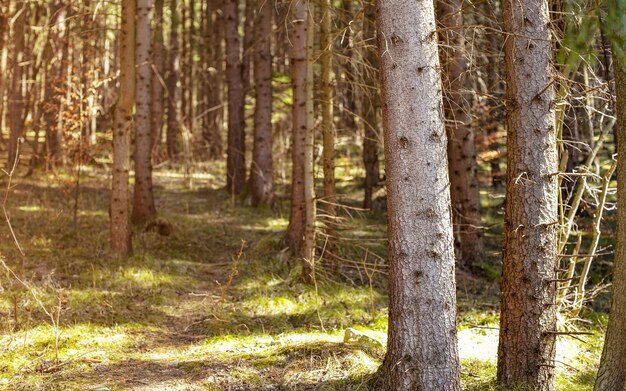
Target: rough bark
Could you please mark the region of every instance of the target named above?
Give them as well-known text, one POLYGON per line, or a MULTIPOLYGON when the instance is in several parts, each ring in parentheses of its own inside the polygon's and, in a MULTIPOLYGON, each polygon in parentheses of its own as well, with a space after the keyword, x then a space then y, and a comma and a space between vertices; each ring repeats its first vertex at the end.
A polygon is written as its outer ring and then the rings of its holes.
POLYGON ((380 180, 380 171, 378 153, 379 146, 378 139, 378 96, 376 87, 378 78, 377 71, 378 67, 378 63, 375 45, 376 38, 375 21, 375 6, 371 3, 365 4, 366 10, 364 21, 363 33, 366 44, 365 50, 366 68, 364 71, 364 84, 372 89, 363 97, 362 104, 364 127, 363 152, 363 160, 365 168, 364 195, 363 208, 368 209, 372 208, 373 193, 380 180))
POLYGON ((163 18, 164 0, 155 0, 154 15, 153 49, 152 54, 151 93, 151 130, 152 156, 153 160, 157 162, 161 160, 161 150, 162 134, 164 114, 164 88, 163 88, 165 65, 165 57, 163 23, 163 18))
POLYGON ((154 200, 152 179, 151 94, 152 71, 150 58, 151 54, 151 31, 150 27, 152 0, 137 0, 136 35, 136 102, 135 125, 135 175, 134 198, 132 221, 136 224, 144 224, 154 219, 157 213, 154 200))
POLYGON ((257 0, 258 12, 254 28, 254 39, 255 43, 254 54, 254 76, 256 88, 254 123, 254 140, 252 161, 250 171, 250 188, 252 206, 271 205, 273 198, 273 164, 272 147, 273 143, 272 132, 272 70, 271 37, 273 7, 271 2, 267 0, 257 0))
MULTIPOLYGON (((624 160, 620 160, 617 167, 617 208, 618 230, 616 248, 613 267, 612 290, 613 295, 604 345, 597 377, 594 388, 595 391, 624 391, 626 376, 626 237, 624 232, 626 228, 626 165, 624 160)), ((615 77, 617 130, 619 139, 618 146, 618 156, 626 156, 626 58, 614 55, 613 62, 615 77)))
POLYGON ((245 102, 245 89, 243 75, 240 40, 238 30, 239 23, 238 14, 238 0, 225 0, 224 8, 226 51, 226 73, 228 89, 228 130, 227 153, 227 191, 233 194, 241 194, 245 187, 246 178, 245 155, 245 120, 244 116, 245 102))
POLYGON ((381 370, 380 390, 460 390, 460 370, 456 332, 456 314, 455 267, 451 221, 446 145, 447 141, 443 120, 441 83, 433 2, 416 3, 402 0, 385 0, 377 3, 379 53, 382 90, 385 159, 387 176, 390 304, 387 353, 381 370))
POLYGON ((14 7, 15 12, 13 19, 12 33, 13 45, 11 56, 11 84, 9 98, 9 123, 10 131, 8 147, 8 158, 7 165, 10 169, 18 158, 18 144, 23 132, 24 123, 23 116, 25 106, 24 101, 22 81, 22 74, 23 70, 22 59, 24 55, 25 36, 25 28, 27 9, 27 2, 23 1, 17 1, 14 7))
POLYGON ((465 57, 465 43, 461 0, 438 0, 437 4, 438 22, 441 27, 441 39, 443 44, 440 51, 444 92, 444 107, 447 127, 450 189, 455 227, 455 242, 462 264, 469 269, 474 269, 483 261, 484 251, 483 236, 480 209, 480 194, 477 177, 476 150, 472 125, 470 96, 465 91, 465 76, 467 68, 465 57))
POLYGON ((551 42, 547 0, 503 0, 504 29, 509 34, 505 45, 505 62, 507 77, 506 103, 507 111, 507 187, 505 215, 500 332, 497 379, 504 388, 519 386, 534 390, 555 390, 554 362, 556 317, 555 292, 555 271, 557 264, 558 195, 556 138, 554 123, 555 119, 551 42))
POLYGON ((307 32, 307 0, 295 0, 290 7, 290 22, 292 26, 291 36, 292 46, 291 52, 292 56, 291 63, 293 96, 292 119, 292 173, 290 218, 287 235, 288 244, 293 254, 297 256, 302 256, 304 248, 305 224, 305 207, 304 184, 305 169, 304 164, 305 147, 307 126, 306 121, 306 93, 305 86, 307 74, 306 54, 307 32))
MULTIPOLYGON (((324 206, 326 216, 325 229, 326 239, 324 256, 331 259, 336 253, 337 232, 336 227, 336 205, 337 201, 335 179, 335 132, 333 106, 332 50, 334 41, 332 31, 333 10, 331 0, 321 0, 321 7, 322 18, 320 39, 322 51, 320 58, 321 74, 321 106, 323 142, 324 206)), ((332 267, 336 268, 338 263, 334 262, 332 267)))
POLYGON ((168 54, 166 88, 167 86, 167 125, 166 140, 168 156, 170 160, 175 160, 179 157, 181 150, 180 140, 181 134, 179 119, 180 87, 179 89, 180 67, 180 56, 179 35, 178 31, 179 25, 178 4, 178 0, 170 0, 170 10, 171 16, 169 49, 168 54))
POLYGON ((112 185, 110 213, 111 221, 111 247, 113 252, 119 255, 126 256, 132 252, 130 214, 129 177, 130 165, 130 141, 132 121, 132 111, 135 101, 135 24, 136 0, 122 0, 122 11, 120 41, 120 59, 119 98, 114 117, 113 142, 113 162, 112 185))

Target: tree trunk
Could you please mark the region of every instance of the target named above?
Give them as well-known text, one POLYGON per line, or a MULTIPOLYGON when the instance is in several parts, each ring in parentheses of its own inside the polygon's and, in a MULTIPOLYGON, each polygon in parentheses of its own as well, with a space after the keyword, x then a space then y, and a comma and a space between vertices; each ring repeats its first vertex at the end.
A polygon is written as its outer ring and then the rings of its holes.
POLYGON ((208 50, 207 85, 206 89, 207 109, 203 131, 203 138, 208 147, 208 158, 213 160, 221 158, 223 149, 222 132, 223 134, 223 112, 224 112, 222 99, 223 81, 223 52, 222 48, 223 34, 223 18, 220 10, 222 0, 208 2, 208 33, 205 37, 208 50))
POLYGON ((168 65, 166 85, 167 89, 167 128, 166 139, 168 156, 170 160, 176 160, 179 156, 181 148, 180 144, 181 132, 179 120, 179 112, 180 90, 178 85, 180 76, 180 53, 178 28, 179 28, 178 4, 177 0, 170 0, 171 23, 170 28, 170 37, 168 59, 168 65))
MULTIPOLYGON (((626 161, 620 160, 617 167, 617 195, 618 231, 612 281, 612 291, 613 295, 605 341, 597 377, 594 388, 595 391, 624 391, 626 376, 626 238, 625 234, 626 226, 626 165, 626 161)), ((618 156, 626 156, 626 58, 619 55, 619 51, 615 50, 613 62, 615 77, 617 130, 619 139, 618 146, 618 156)))
POLYGON ((119 98, 115 113, 113 135, 113 165, 111 203, 110 212, 111 216, 111 247, 113 252, 119 255, 126 256, 132 252, 131 239, 129 183, 130 157, 130 141, 132 121, 132 111, 135 101, 135 26, 136 0, 122 0, 122 10, 120 44, 120 59, 119 98))
POLYGON ((304 247, 301 256, 303 260, 305 282, 312 282, 314 279, 316 255, 315 252, 315 238, 316 204, 314 168, 314 157, 313 157, 315 137, 314 132, 314 123, 315 119, 314 106, 314 72, 313 68, 314 64, 314 58, 315 24, 313 20, 314 10, 314 3, 307 1, 306 27, 306 57, 305 102, 306 119, 305 120, 306 127, 305 131, 304 170, 304 189, 305 217, 305 228, 304 247))
POLYGON ((555 292, 555 271, 557 264, 558 195, 557 178, 557 162, 554 103, 555 93, 552 87, 551 40, 547 0, 503 0, 504 29, 508 35, 505 46, 505 60, 507 79, 506 99, 508 136, 507 155, 507 187, 505 215, 502 295, 497 379, 500 384, 507 389, 519 385, 534 390, 555 390, 554 362, 556 317, 555 292))
POLYGON ((254 28, 254 41, 256 42, 254 52, 254 76, 256 87, 254 140, 252 162, 250 170, 250 188, 252 205, 256 207, 260 205, 271 205, 273 198, 273 163, 272 148, 273 144, 272 131, 272 67, 271 40, 273 5, 269 0, 257 0, 258 12, 254 28))
POLYGON ((365 49, 366 65, 364 71, 364 81, 365 85, 371 88, 364 96, 362 102, 362 107, 364 123, 363 158, 365 169, 364 194, 364 200, 363 207, 371 210, 374 191, 380 180, 380 172, 378 154, 378 99, 377 88, 378 74, 377 76, 378 63, 375 45, 376 38, 375 21, 375 9, 373 4, 365 4, 366 10, 364 20, 363 33, 366 44, 365 49))
POLYGON ((44 97, 43 114, 46 132, 45 152, 46 168, 52 168, 59 163, 63 163, 64 158, 63 154, 62 101, 63 97, 57 91, 64 89, 66 68, 64 66, 66 59, 67 47, 66 26, 67 6, 62 0, 55 4, 53 15, 55 15, 53 25, 55 26, 51 33, 49 41, 53 58, 48 69, 44 91, 44 97))
POLYGON ((238 30, 239 23, 238 14, 238 0, 225 0, 224 10, 225 24, 226 54, 226 73, 228 88, 228 130, 227 153, 227 190, 232 194, 241 194, 245 187, 246 174, 245 159, 245 120, 244 116, 245 102, 245 94, 242 65, 240 40, 238 30))
POLYGON ((484 251, 480 206, 480 193, 477 180, 476 151, 474 136, 471 126, 472 118, 470 114, 471 107, 469 94, 464 93, 466 72, 465 45, 461 0, 437 0, 438 22, 442 28, 441 38, 443 45, 440 54, 443 72, 444 98, 443 102, 447 125, 450 190, 455 228, 455 239, 462 264, 470 269, 474 269, 483 261, 484 251))
POLYGON ((154 200, 152 180, 151 95, 151 82, 152 78, 151 59, 151 31, 150 27, 152 0, 137 0, 136 35, 136 97, 135 134, 135 176, 134 199, 132 221, 136 224, 144 224, 154 219, 157 213, 154 200))
POLYGON ((290 16, 292 27, 291 40, 293 45, 291 50, 292 56, 291 62, 293 91, 292 120, 292 170, 291 207, 287 239, 293 254, 299 257, 303 256, 306 219, 305 214, 305 199, 304 190, 306 134, 307 130, 306 115, 306 97, 307 60, 306 56, 307 38, 307 14, 308 0, 295 0, 292 4, 290 10, 290 16))
POLYGON ((154 161, 158 162, 162 159, 160 155, 161 151, 162 134, 164 111, 164 91, 163 87, 165 66, 165 56, 163 30, 163 16, 164 0, 155 0, 154 25, 154 31, 152 59, 153 67, 151 75, 151 129, 152 157, 154 161))
MULTIPOLYGON (((335 180, 335 133, 333 107, 333 94, 332 53, 334 41, 332 31, 333 10, 331 0, 321 0, 321 11, 322 17, 320 43, 322 51, 320 60, 321 64, 321 100, 323 143, 324 201, 324 210, 326 215, 325 230, 326 237, 325 250, 326 258, 332 259, 332 255, 337 255, 336 204, 337 202, 335 180)), ((337 268, 337 262, 333 261, 333 268, 337 268)))
POLYGON ((460 368, 457 345, 456 314, 455 266, 451 220, 446 148, 447 140, 443 121, 441 83, 433 2, 424 2, 417 7, 415 3, 398 0, 378 1, 378 40, 382 89, 385 159, 387 177, 390 297, 388 343, 380 380, 382 390, 460 390, 460 368))
POLYGON ((11 88, 9 98, 9 118, 10 132, 8 148, 8 158, 7 165, 10 170, 13 166, 18 158, 18 144, 23 133, 24 121, 23 123, 24 101, 22 79, 22 59, 24 55, 24 43, 25 27, 27 12, 27 3, 24 1, 17 1, 15 5, 15 12, 12 31, 13 47, 11 58, 11 66, 12 70, 11 79, 11 88))

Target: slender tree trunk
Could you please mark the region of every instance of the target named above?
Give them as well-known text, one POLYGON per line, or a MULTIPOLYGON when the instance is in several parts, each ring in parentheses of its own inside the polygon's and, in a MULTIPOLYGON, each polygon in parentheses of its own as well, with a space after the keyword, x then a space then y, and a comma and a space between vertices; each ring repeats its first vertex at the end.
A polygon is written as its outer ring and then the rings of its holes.
POLYGON ((163 87, 165 66, 165 57, 163 27, 163 16, 164 0, 155 0, 154 35, 153 42, 152 63, 153 67, 151 75, 151 127, 152 157, 157 163, 160 159, 164 111, 164 91, 163 87))
POLYGON ((390 303, 387 353, 381 371, 381 390, 418 390, 449 391, 460 390, 460 368, 457 345, 456 314, 455 268, 446 150, 447 140, 443 121, 441 83, 433 2, 416 3, 399 0, 378 1, 378 33, 382 88, 385 161, 387 175, 390 303))
POLYGON ((272 67, 271 40, 273 5, 271 1, 265 0, 257 0, 258 13, 255 23, 254 76, 256 87, 256 98, 253 156, 250 171, 250 182, 251 200, 253 206, 266 205, 271 205, 273 198, 273 163, 272 148, 273 144, 271 119, 272 115, 272 67))
POLYGON ((307 39, 307 14, 308 0, 295 0, 290 6, 290 16, 292 27, 291 37, 292 47, 291 51, 292 55, 291 63, 293 90, 292 123, 292 170, 291 207, 289 225, 287 235, 288 242, 293 254, 297 256, 303 257, 306 219, 305 210, 305 197, 304 190, 306 134, 307 130, 306 115, 306 95, 307 61, 306 55, 307 39))
MULTIPOLYGON (((617 195, 618 231, 612 281, 612 291, 613 295, 605 341, 597 377, 594 388, 595 391, 623 391, 625 387, 626 373, 626 233, 626 165, 624 160, 619 160, 617 168, 617 195)), ((626 58, 619 55, 616 49, 613 62, 615 77, 617 130, 619 139, 618 146, 618 156, 626 156, 626 58)))
POLYGON ((373 88, 363 97, 362 106, 364 125, 363 154, 363 159, 365 168, 364 197, 363 207, 371 210, 374 191, 380 180, 378 152, 378 94, 375 94, 378 77, 377 76, 378 63, 375 45, 376 38, 375 21, 375 9, 373 4, 366 4, 366 13, 364 19, 364 24, 363 33, 366 44, 365 50, 366 66, 364 70, 364 79, 365 85, 373 88))
POLYGON ((555 271, 557 264, 558 195, 557 174, 557 159, 554 103, 555 93, 552 86, 551 45, 550 25, 547 0, 503 0, 504 29, 508 35, 505 46, 505 60, 507 75, 506 99, 508 136, 507 141, 507 186, 504 237, 504 247, 500 331, 497 378, 499 383, 506 389, 519 385, 534 390, 555 390, 554 360, 556 319, 555 290, 555 271))
POLYGON ((222 132, 223 134, 223 103, 221 98, 223 94, 223 52, 222 48, 223 44, 223 20, 222 13, 219 11, 222 6, 222 1, 218 0, 209 2, 208 7, 208 33, 205 37, 207 38, 208 57, 207 92, 207 109, 209 111, 204 118, 206 124, 203 128, 203 139, 208 145, 208 159, 214 159, 221 158, 223 149, 222 132))
POLYGON ((43 115, 45 124, 46 134, 45 153, 46 167, 51 168, 64 161, 63 150, 63 139, 62 116, 63 96, 56 91, 62 89, 65 82, 65 66, 67 49, 66 24, 67 6, 62 0, 55 4, 53 15, 55 16, 49 42, 52 59, 48 68, 48 73, 44 90, 44 94, 43 115))
MULTIPOLYGON (((325 254, 331 254, 330 258, 337 254, 336 205, 337 201, 335 179, 335 133, 333 107, 333 95, 332 54, 334 41, 332 31, 333 10, 331 0, 321 0, 321 7, 322 20, 321 25, 320 44, 322 51, 320 60, 321 72, 321 102, 323 142, 324 203, 324 209, 326 216, 325 233, 327 237, 325 247, 325 254)), ((333 267, 337 268, 337 262, 333 262, 333 267)))
POLYGON ((136 35, 136 92, 135 139, 135 176, 134 199, 132 221, 136 224, 144 224, 154 219, 157 213, 154 200, 152 180, 151 94, 152 71, 151 66, 151 31, 150 27, 152 0, 137 0, 136 35))
POLYGON ((180 144, 181 132, 179 118, 180 89, 178 85, 180 77, 180 51, 178 30, 179 26, 178 0, 170 0, 171 25, 170 26, 170 40, 169 44, 167 78, 166 82, 167 92, 167 127, 166 140, 168 156, 170 160, 174 160, 178 159, 181 148, 180 144))
POLYGON ((305 217, 305 233, 303 253, 301 254, 304 264, 304 277, 307 282, 312 282, 314 279, 316 255, 315 248, 316 197, 315 193, 314 160, 313 154, 315 141, 314 128, 315 115, 314 110, 314 72, 313 68, 314 64, 314 58, 315 24, 313 20, 314 10, 314 3, 308 2, 306 21, 306 54, 305 105, 306 117, 305 121, 306 127, 305 131, 304 170, 304 189, 305 217))
POLYGON ((473 131, 471 126, 472 118, 470 114, 471 107, 469 94, 464 93, 466 68, 465 49, 462 9, 462 0, 437 0, 438 21, 442 29, 441 37, 443 44, 440 54, 443 72, 444 98, 444 107, 447 124, 449 169, 451 184, 451 198, 455 225, 456 240, 463 265, 471 269, 475 268, 483 260, 484 250, 480 209, 480 194, 476 171, 476 150, 473 131))
POLYGON ((238 14, 238 0, 225 0, 224 10, 226 46, 226 59, 227 67, 226 72, 228 88, 228 131, 227 154, 227 190, 233 194, 241 194, 245 187, 246 176, 245 157, 245 120, 244 116, 245 102, 245 90, 242 66, 241 48, 238 30, 239 23, 238 14))
POLYGON ((12 70, 11 79, 11 89, 9 97, 9 118, 10 132, 8 148, 8 158, 7 165, 10 169, 15 163, 18 158, 18 144, 23 132, 23 125, 24 101, 22 79, 22 75, 23 67, 21 63, 24 55, 25 36, 25 26, 28 8, 26 1, 17 1, 15 5, 15 12, 12 29, 13 47, 11 58, 11 66, 12 70))
POLYGON ((137 7, 137 0, 122 0, 122 4, 120 60, 119 97, 115 113, 113 135, 113 163, 112 186, 110 214, 111 214, 111 246, 114 253, 125 256, 132 252, 131 237, 129 184, 131 131, 132 123, 132 111, 135 101, 135 15, 137 7))

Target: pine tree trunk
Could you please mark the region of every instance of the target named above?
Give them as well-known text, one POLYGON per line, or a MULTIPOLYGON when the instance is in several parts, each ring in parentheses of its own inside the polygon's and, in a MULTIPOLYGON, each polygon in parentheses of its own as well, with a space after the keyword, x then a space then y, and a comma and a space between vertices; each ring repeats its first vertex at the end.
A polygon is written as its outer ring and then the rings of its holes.
POLYGON ((180 66, 180 51, 178 33, 179 23, 178 4, 177 0, 170 0, 170 10, 171 16, 169 49, 168 53, 167 74, 166 84, 167 90, 167 126, 166 139, 168 156, 170 160, 174 160, 178 159, 181 149, 180 143, 181 133, 179 117, 180 89, 178 85, 181 71, 180 66))
POLYGON ((306 56, 305 103, 306 119, 304 161, 304 189, 305 217, 305 230, 304 247, 301 256, 303 259, 304 273, 305 281, 310 282, 314 281, 315 265, 316 258, 315 249, 315 239, 316 203, 314 169, 314 157, 313 157, 315 137, 314 136, 314 123, 315 119, 314 106, 314 73, 313 68, 315 59, 314 58, 315 24, 313 20, 314 10, 314 3, 308 1, 306 20, 306 56))
POLYGON ((378 79, 377 71, 378 67, 378 63, 375 45, 376 38, 375 21, 375 9, 373 4, 365 4, 366 10, 364 21, 363 34, 366 41, 365 54, 367 68, 364 71, 364 81, 365 85, 371 88, 363 98, 362 103, 364 126, 363 153, 363 159, 365 168, 364 199, 363 207, 366 209, 372 209, 373 194, 380 180, 380 171, 378 155, 378 94, 375 93, 378 79))
POLYGON ((379 389, 391 391, 433 390, 460 391, 460 367, 457 348, 455 266, 451 220, 446 146, 447 140, 443 121, 441 83, 433 2, 424 2, 418 7, 412 2, 397 0, 378 1, 378 40, 382 89, 385 158, 387 176, 390 304, 387 354, 382 365, 379 389))
POLYGON ((251 201, 253 206, 266 205, 271 205, 273 198, 273 163, 272 148, 273 144, 272 129, 272 66, 271 43, 272 22, 273 6, 271 1, 265 0, 257 0, 258 12, 254 28, 254 39, 255 43, 254 54, 254 76, 256 87, 256 101, 253 153, 250 171, 250 183, 251 201))
POLYGON ((437 0, 438 22, 442 28, 441 39, 443 43, 440 53, 443 72, 444 100, 444 108, 447 124, 450 189, 457 245, 462 264, 470 269, 476 268, 483 260, 484 250, 480 209, 480 193, 477 180, 476 151, 474 136, 471 126, 472 118, 470 114, 471 107, 469 94, 464 93, 466 72, 465 45, 461 0, 437 0))
POLYGON ((135 130, 135 176, 134 199, 132 221, 136 224, 144 224, 156 218, 156 211, 153 192, 152 175, 151 98, 151 82, 152 78, 151 59, 151 28, 150 28, 152 0, 137 0, 136 35, 136 97, 135 130))
POLYGON ((114 118, 113 141, 113 162, 112 185, 110 213, 111 221, 111 247, 113 252, 119 255, 126 256, 132 252, 131 237, 129 184, 131 131, 132 123, 132 111, 135 101, 135 26, 136 0, 122 0, 122 11, 120 41, 120 60, 119 97, 114 118))
MULTIPOLYGON (((332 53, 334 41, 332 32, 333 10, 331 0, 321 0, 321 12, 322 16, 320 42, 322 53, 320 58, 321 74, 321 106, 323 141, 323 162, 324 184, 324 210, 326 215, 325 230, 326 237, 325 252, 326 258, 332 259, 333 255, 337 255, 336 205, 337 201, 335 179, 335 132, 333 108, 333 86, 332 63, 332 53)), ((337 262, 333 262, 333 267, 337 268, 337 262)))
POLYGON ((64 2, 60 1, 55 4, 53 9, 55 17, 53 25, 55 26, 51 33, 49 41, 53 58, 48 69, 44 91, 44 97, 43 114, 46 132, 45 152, 46 168, 53 168, 57 163, 62 163, 64 159, 63 152, 63 141, 62 116, 62 96, 56 91, 61 89, 65 81, 65 67, 67 39, 66 34, 66 26, 67 6, 64 2))
POLYGON ((223 112, 224 112, 222 99, 223 81, 223 52, 222 48, 223 34, 223 18, 220 10, 222 0, 208 2, 208 33, 205 37, 208 50, 208 62, 207 89, 207 110, 209 111, 204 118, 206 124, 203 128, 203 139, 208 145, 208 158, 213 160, 221 158, 223 149, 222 132, 223 134, 223 112))
POLYGON ((9 96, 9 123, 10 131, 8 149, 8 158, 7 165, 10 170, 13 166, 18 158, 18 144, 23 133, 24 121, 23 123, 24 103, 22 77, 23 65, 21 64, 24 54, 25 36, 25 27, 27 12, 27 3, 24 1, 17 1, 15 5, 15 12, 12 31, 13 45, 13 49, 11 55, 11 66, 12 70, 11 79, 11 88, 9 96))
MULTIPOLYGON (((619 160, 617 168, 617 208, 618 230, 616 248, 613 267, 612 290, 613 296, 611 305, 610 314, 600 365, 594 388, 595 391, 624 391, 626 376, 626 237, 625 233, 626 227, 626 165, 624 160, 619 160)), ((617 130, 619 139, 618 148, 618 156, 626 156, 626 59, 617 55, 617 49, 613 61, 615 77, 617 130)))
POLYGON ((153 161, 159 162, 161 159, 161 150, 162 134, 164 114, 164 88, 163 88, 165 65, 165 55, 163 29, 163 18, 164 0, 155 0, 153 49, 152 56, 152 63, 154 68, 151 73, 151 129, 152 157, 153 161))
POLYGON ((292 47, 291 51, 292 57, 291 61, 293 92, 292 121, 292 168, 291 207, 287 239, 291 250, 294 255, 302 257, 304 249, 305 225, 305 199, 304 190, 306 134, 307 130, 306 113, 306 90, 305 86, 307 75, 306 49, 307 43, 307 14, 308 0, 295 0, 290 7, 290 22, 292 26, 291 37, 292 47))
POLYGON ((555 271, 557 264, 558 195, 557 178, 557 161, 554 102, 555 94, 551 85, 552 81, 550 20, 548 14, 548 3, 544 0, 503 0, 504 27, 508 37, 505 44, 505 61, 507 77, 506 99, 508 136, 507 141, 507 186, 504 235, 504 247, 500 329, 497 378, 499 383, 507 389, 517 385, 539 391, 555 390, 554 358, 556 321, 555 288, 555 271))
POLYGON ((245 102, 245 89, 243 76, 240 40, 238 30, 239 23, 238 12, 238 0, 225 0, 224 10, 226 49, 226 73, 228 88, 228 130, 227 153, 227 190, 232 194, 241 194, 245 187, 246 178, 245 155, 245 120, 244 116, 245 102))

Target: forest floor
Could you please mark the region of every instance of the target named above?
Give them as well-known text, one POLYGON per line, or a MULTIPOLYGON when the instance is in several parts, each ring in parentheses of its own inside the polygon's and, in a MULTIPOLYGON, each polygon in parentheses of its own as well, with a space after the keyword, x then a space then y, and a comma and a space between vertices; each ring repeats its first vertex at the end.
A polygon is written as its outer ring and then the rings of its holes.
MULTIPOLYGON (((180 171, 159 169, 155 175, 156 202, 160 217, 173 225, 171 236, 137 230, 134 239, 134 255, 127 260, 108 256, 108 173, 103 169, 85 169, 81 175, 79 203, 75 211, 76 178, 72 172, 15 177, 5 203, 16 241, 5 221, 0 230, 0 318, 0 390, 364 390, 383 359, 387 324, 384 265, 368 256, 368 250, 384 258, 385 217, 383 213, 365 214, 356 210, 344 212, 349 228, 343 231, 347 243, 364 244, 344 247, 342 255, 353 262, 342 269, 343 276, 320 272, 314 287, 301 284, 299 264, 289 258, 281 240, 288 220, 288 201, 281 202, 276 210, 255 210, 231 199, 222 188, 222 167, 216 166, 195 174, 190 189, 180 171)), ((498 336, 498 312, 497 278, 480 278, 458 271, 459 335, 463 387, 467 390, 493 390, 498 336)), ((559 390, 591 390, 600 352, 603 316, 590 314, 591 321, 582 339, 559 337, 557 366, 559 390)), ((361 190, 351 182, 341 189, 348 204, 356 205, 361 190)), ((495 249, 500 242, 496 232, 490 240, 495 249)))

